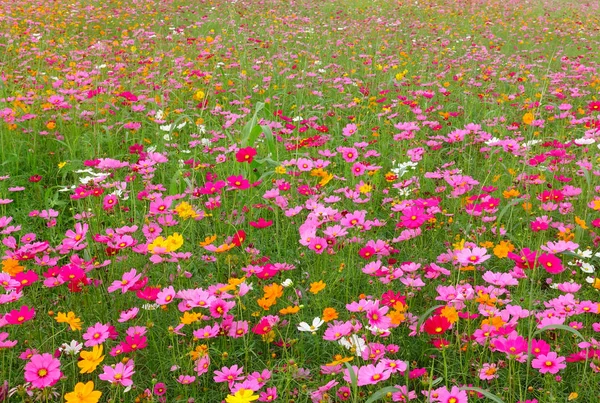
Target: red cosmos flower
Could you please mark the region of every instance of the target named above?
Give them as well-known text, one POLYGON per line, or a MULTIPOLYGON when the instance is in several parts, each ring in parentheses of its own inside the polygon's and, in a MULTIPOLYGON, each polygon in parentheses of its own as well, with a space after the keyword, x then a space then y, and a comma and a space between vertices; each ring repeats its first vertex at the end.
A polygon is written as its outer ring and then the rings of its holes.
POLYGON ((34 175, 29 178, 29 182, 35 183, 40 181, 42 180, 42 176, 35 174, 37 175, 34 175))
POLYGON ((452 324, 444 317, 440 315, 434 315, 427 319, 424 324, 424 331, 430 335, 439 335, 444 333, 452 324))
POLYGON ((261 217, 256 221, 251 222, 249 223, 252 227, 257 228, 265 228, 270 227, 273 223, 273 221, 272 220, 268 220, 268 221, 261 217))
POLYGON ((600 101, 593 101, 588 104, 588 108, 590 112, 595 112, 600 111, 600 101))
POLYGON ((257 153, 256 149, 252 147, 247 147, 239 150, 236 154, 236 160, 241 163, 245 162, 250 163, 252 162, 254 157, 257 153))
POLYGON ((13 310, 4 316, 4 320, 9 324, 21 324, 27 321, 32 320, 35 316, 35 312, 34 308, 30 308, 24 305, 18 310, 13 310))
POLYGON ((240 247, 243 242, 244 242, 246 238, 246 234, 245 231, 241 230, 238 230, 234 235, 232 241, 231 241, 235 246, 240 247))

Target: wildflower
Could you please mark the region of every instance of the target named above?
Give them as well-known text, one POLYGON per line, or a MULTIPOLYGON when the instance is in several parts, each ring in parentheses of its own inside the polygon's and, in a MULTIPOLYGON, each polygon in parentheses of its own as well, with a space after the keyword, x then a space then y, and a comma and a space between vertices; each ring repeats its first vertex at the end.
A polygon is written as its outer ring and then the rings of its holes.
POLYGON ((81 351, 80 355, 81 359, 77 364, 80 369, 80 373, 92 373, 103 360, 105 356, 102 355, 103 351, 103 345, 95 345, 91 351, 81 351))
POLYGON ((77 317, 76 317, 74 313, 70 311, 66 314, 62 312, 58 312, 57 317, 56 315, 55 320, 59 323, 68 323, 72 331, 79 330, 83 329, 82 328, 81 319, 77 317))
POLYGON ((438 335, 444 333, 451 325, 450 321, 446 317, 438 315, 434 315, 427 319, 424 324, 424 328, 425 332, 431 335, 438 335))
POLYGON ((320 281, 311 283, 309 291, 314 294, 316 295, 317 294, 324 289, 325 289, 326 285, 321 279, 320 281))
POLYGON ((61 351, 68 355, 72 355, 74 356, 79 354, 83 347, 83 344, 78 342, 77 340, 73 340, 69 343, 63 343, 59 349, 61 351))
POLYGON ((315 317, 312 322, 312 325, 309 325, 305 322, 301 322, 297 328, 299 331, 303 331, 303 332, 307 331, 313 333, 313 334, 325 323, 321 318, 317 317, 315 317))
POLYGON ((161 396, 165 394, 167 389, 165 384, 161 382, 160 382, 155 385, 154 386, 153 391, 154 395, 159 396, 161 396))
POLYGON ((487 249, 483 248, 476 247, 471 249, 469 248, 465 248, 460 251, 456 253, 457 261, 464 266, 469 265, 475 265, 480 264, 484 262, 490 258, 490 255, 486 255, 487 249))
POLYGON ((43 354, 36 354, 32 356, 29 362, 25 366, 24 371, 24 376, 26 381, 31 383, 32 387, 41 389, 53 385, 61 378, 62 374, 60 370, 60 361, 47 352, 43 354))
POLYGON ((559 357, 556 352, 551 352, 547 354, 541 354, 536 357, 532 362, 532 367, 539 370, 543 374, 548 373, 555 374, 566 367, 566 363, 564 365, 565 357, 559 357))
POLYGON ((453 386, 449 392, 444 386, 439 392, 439 396, 437 401, 440 403, 468 403, 468 396, 466 391, 460 390, 457 386, 453 386))
POLYGON ((240 388, 242 389, 237 390, 234 395, 228 395, 226 398, 226 403, 249 403, 259 399, 259 396, 254 394, 254 390, 246 389, 240 388))
POLYGON ((324 309, 322 317, 324 322, 329 322, 338 318, 338 313, 334 308, 328 307, 324 309))
POLYGON ((497 367, 495 363, 484 363, 482 367, 479 372, 479 378, 483 380, 491 380, 499 377, 498 376, 497 372, 497 367))
POLYGON ((213 379, 215 383, 227 382, 230 386, 237 381, 241 380, 244 378, 241 374, 243 373, 243 367, 238 367, 238 365, 234 365, 229 368, 224 366, 221 370, 216 370, 213 379))
POLYGON ((15 324, 19 325, 30 320, 34 318, 36 313, 34 308, 30 308, 24 304, 19 310, 13 310, 6 314, 3 319, 9 324, 15 324))
POLYGON ((91 347, 96 345, 101 344, 110 336, 109 329, 109 325, 98 322, 93 326, 89 327, 86 332, 83 336, 83 339, 87 341, 84 343, 86 347, 91 347))
POLYGON ((102 392, 94 390, 94 385, 93 381, 90 381, 86 383, 78 382, 75 386, 74 391, 66 394, 64 397, 67 403, 97 403, 102 395, 102 392))
POLYGON ((104 372, 98 376, 100 380, 101 379, 107 381, 112 384, 116 384, 121 385, 126 387, 134 385, 131 378, 135 372, 134 369, 134 361, 129 359, 125 364, 121 363, 117 363, 114 367, 106 365, 103 368, 104 372))
POLYGON ((19 261, 15 259, 7 259, 2 261, 2 271, 8 274, 13 277, 24 270, 23 266, 19 265, 19 261))
POLYGON ((278 311, 281 315, 285 315, 294 314, 299 312, 300 308, 299 306, 289 306, 278 311))
POLYGON ((11 348, 15 346, 18 343, 17 340, 8 340, 9 334, 10 333, 5 332, 1 332, 0 335, 0 349, 11 348))

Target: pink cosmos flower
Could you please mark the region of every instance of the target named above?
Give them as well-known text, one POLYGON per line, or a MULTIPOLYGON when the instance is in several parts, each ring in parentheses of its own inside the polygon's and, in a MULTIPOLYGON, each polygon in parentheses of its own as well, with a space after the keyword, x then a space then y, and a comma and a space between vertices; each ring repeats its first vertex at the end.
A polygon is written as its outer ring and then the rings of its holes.
POLYGON ((337 149, 342 155, 342 159, 343 157, 344 161, 350 163, 355 161, 358 159, 359 155, 358 151, 354 148, 346 147, 340 147, 337 149))
POLYGON ((431 218, 431 216, 427 215, 423 207, 415 206, 411 206, 413 207, 406 208, 402 211, 402 215, 398 224, 399 227, 403 227, 411 229, 417 228, 421 226, 424 222, 431 218))
POLYGON ((244 376, 240 375, 243 373, 243 367, 239 367, 236 365, 229 367, 224 367, 220 370, 215 370, 214 372, 215 376, 213 377, 214 381, 218 383, 227 382, 230 386, 237 381, 244 379, 244 376))
POLYGON ((456 255, 457 260, 460 264, 464 266, 481 264, 487 260, 492 256, 486 254, 487 250, 485 248, 475 247, 473 249, 465 248, 457 252, 456 255))
POLYGON ((117 197, 113 194, 109 194, 104 197, 103 202, 103 209, 106 210, 110 210, 115 207, 118 203, 118 201, 117 197))
POLYGON ((444 387, 440 388, 438 394, 439 392, 438 401, 440 403, 468 403, 468 396, 466 391, 462 390, 455 386, 449 391, 444 387))
POLYGON ((491 380, 497 378, 498 378, 497 369, 497 365, 494 363, 484 363, 482 367, 479 372, 479 378, 483 380, 491 380))
POLYGON ((271 402, 276 400, 278 396, 276 387, 271 387, 273 388, 267 388, 265 392, 261 392, 258 400, 261 402, 271 402))
MULTIPOLYGON (((383 363, 380 363, 375 366, 371 365, 363 366, 358 369, 358 386, 373 385, 386 380, 390 378, 391 372, 383 363)), ((346 375, 349 377, 348 369, 347 371, 346 369, 344 378, 346 381, 346 375)))
POLYGON ((54 385, 62 376, 60 369, 60 361, 47 352, 43 354, 36 354, 32 356, 30 360, 25 366, 24 376, 26 381, 31 383, 32 387, 37 388, 43 388, 54 385))
POLYGON ((130 288, 134 286, 137 281, 141 278, 141 272, 139 275, 134 267, 133 269, 123 274, 122 280, 115 280, 112 285, 108 287, 108 292, 111 293, 118 290, 121 290, 122 294, 126 293, 130 288))
POLYGON ((187 385, 193 383, 196 379, 196 377, 195 376, 187 375, 180 375, 177 380, 180 384, 187 385))
POLYGON ((174 297, 175 297, 176 293, 173 286, 169 286, 158 293, 156 300, 156 303, 160 305, 164 305, 169 304, 172 302, 174 297))
POLYGON ((198 376, 205 374, 203 373, 207 373, 210 366, 210 359, 209 355, 205 355, 197 360, 195 366, 195 370, 198 376))
POLYGON ((343 136, 348 137, 352 136, 353 134, 357 132, 357 128, 358 129, 356 124, 350 123, 352 124, 348 124, 343 128, 342 133, 343 136))
POLYGON ((524 362, 527 358, 528 348, 528 344, 526 339, 521 336, 510 336, 507 338, 499 338, 495 339, 494 344, 497 350, 506 354, 509 359, 514 358, 520 362, 524 362))
POLYGON ((110 328, 109 324, 103 324, 99 322, 93 326, 89 327, 83 335, 83 339, 87 341, 83 344, 87 347, 90 347, 101 344, 108 339, 110 335, 109 328, 110 328))
POLYGON ((131 378, 135 372, 134 369, 134 361, 130 359, 127 363, 124 364, 120 362, 115 365, 114 367, 106 365, 103 368, 104 372, 98 376, 99 379, 107 381, 113 384, 121 385, 126 387, 134 385, 131 378))
POLYGON ((11 348, 15 346, 18 342, 17 340, 8 340, 9 334, 10 333, 5 332, 1 332, 0 335, 0 350, 6 348, 11 348))
POLYGON ((131 309, 124 311, 121 312, 119 317, 118 322, 123 323, 135 318, 139 312, 139 308, 135 307, 131 308, 131 309))
POLYGON ((565 357, 558 356, 556 352, 551 352, 547 354, 541 354, 536 357, 532 362, 532 367, 539 370, 539 372, 543 374, 548 373, 555 374, 566 367, 566 363, 564 365, 565 357))

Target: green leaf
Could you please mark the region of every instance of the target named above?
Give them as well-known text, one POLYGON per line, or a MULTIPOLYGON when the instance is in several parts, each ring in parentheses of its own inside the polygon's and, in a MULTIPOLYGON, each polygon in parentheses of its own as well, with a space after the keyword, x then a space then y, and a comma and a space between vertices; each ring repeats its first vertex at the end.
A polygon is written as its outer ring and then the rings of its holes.
POLYGON ((482 394, 489 399, 497 403, 505 403, 501 398, 496 395, 477 387, 462 387, 459 389, 466 391, 474 391, 482 394))
POLYGON ((245 124, 241 132, 242 136, 241 145, 242 147, 253 146, 254 142, 260 133, 262 128, 258 127, 258 133, 255 132, 256 124, 258 119, 257 116, 260 111, 264 108, 264 103, 258 102, 255 109, 254 113, 250 121, 245 124), (253 132, 255 133, 253 136, 253 132))
POLYGON ((253 146, 254 142, 255 143, 259 136, 262 132, 262 130, 261 126, 254 126, 251 130, 247 141, 248 145, 249 146, 253 146))
POLYGON ((499 228, 501 221, 502 217, 507 213, 509 209, 514 207, 520 202, 526 200, 523 198, 518 198, 514 199, 505 206, 500 212, 497 218, 496 222, 499 228))
POLYGON ((392 386, 390 386, 381 389, 373 393, 371 396, 365 403, 371 403, 376 401, 384 397, 389 393, 400 391, 400 389, 396 387, 392 386))
POLYGON ((351 383, 353 390, 357 390, 358 386, 358 382, 357 375, 354 371, 354 370, 350 364, 346 362, 347 363, 344 363, 348 370, 349 375, 351 380, 351 383))
POLYGON ((261 125, 262 131, 265 135, 265 138, 267 143, 267 147, 269 151, 269 153, 272 158, 276 158, 276 148, 275 139, 273 135, 272 131, 270 127, 266 125, 261 125))
POLYGON ((181 176, 181 172, 179 169, 173 176, 170 181, 169 186, 169 194, 172 195, 180 193, 179 191, 181 180, 180 181, 181 176))

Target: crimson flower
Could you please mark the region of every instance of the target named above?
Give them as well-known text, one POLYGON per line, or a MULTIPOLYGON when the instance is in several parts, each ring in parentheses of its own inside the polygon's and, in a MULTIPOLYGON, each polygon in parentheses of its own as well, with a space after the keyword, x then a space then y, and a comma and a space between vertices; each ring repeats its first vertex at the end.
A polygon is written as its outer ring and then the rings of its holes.
POLYGON ((236 160, 241 163, 245 162, 250 163, 252 162, 254 157, 257 153, 256 149, 252 147, 247 147, 239 150, 236 154, 236 160))
POLYGON ((438 335, 442 334, 449 328, 451 324, 448 319, 440 315, 434 315, 427 319, 424 324, 424 331, 430 335, 438 335))

